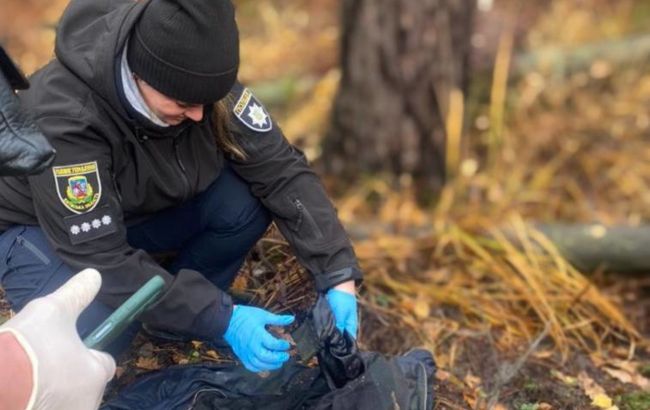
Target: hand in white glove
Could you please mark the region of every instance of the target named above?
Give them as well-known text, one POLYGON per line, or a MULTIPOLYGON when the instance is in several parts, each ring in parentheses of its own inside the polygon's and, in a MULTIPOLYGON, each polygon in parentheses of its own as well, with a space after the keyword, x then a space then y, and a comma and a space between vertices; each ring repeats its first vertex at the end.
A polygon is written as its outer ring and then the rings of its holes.
POLYGON ((115 371, 115 363, 110 355, 86 348, 76 331, 76 321, 83 309, 91 303, 101 286, 101 276, 95 269, 86 269, 75 276, 55 292, 45 297, 32 301, 17 315, 0 327, 0 334, 7 332, 14 334, 29 357, 32 367, 33 384, 28 409, 59 409, 80 410, 95 409, 99 407, 106 384, 112 378, 115 371))

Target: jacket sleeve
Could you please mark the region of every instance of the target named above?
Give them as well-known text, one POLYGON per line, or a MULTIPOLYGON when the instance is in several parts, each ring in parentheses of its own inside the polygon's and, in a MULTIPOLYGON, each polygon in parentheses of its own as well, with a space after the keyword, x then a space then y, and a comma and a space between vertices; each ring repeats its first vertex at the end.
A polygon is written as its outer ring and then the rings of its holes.
POLYGON ((298 259, 314 277, 317 290, 323 291, 345 281, 352 280, 360 281, 363 277, 349 239, 342 226, 319 178, 310 167, 303 153, 287 141, 279 127, 272 120, 259 101, 243 86, 237 83, 231 92, 230 99, 233 103, 231 110, 231 132, 248 156, 243 160, 231 155, 229 157, 235 171, 251 185, 252 192, 270 210, 277 225, 292 247, 298 259))
POLYGON ((103 282, 98 298, 111 307, 117 307, 154 275, 160 275, 166 282, 165 292, 158 302, 141 315, 140 320, 151 325, 208 340, 216 338, 225 332, 232 312, 232 299, 196 271, 184 270, 173 276, 160 266, 144 251, 129 246, 121 206, 114 179, 110 146, 100 137, 101 133, 75 119, 47 118, 38 120, 41 129, 46 130, 57 153, 54 164, 39 175, 28 178, 38 221, 56 252, 71 267, 78 270, 89 267, 97 269, 102 275, 103 282))

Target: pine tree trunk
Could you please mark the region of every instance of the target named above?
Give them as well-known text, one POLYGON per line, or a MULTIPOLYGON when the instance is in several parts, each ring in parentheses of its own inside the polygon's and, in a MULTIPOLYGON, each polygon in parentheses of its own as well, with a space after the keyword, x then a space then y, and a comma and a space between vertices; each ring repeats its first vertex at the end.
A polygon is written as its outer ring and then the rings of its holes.
POLYGON ((324 141, 322 158, 326 173, 341 176, 346 181, 353 181, 358 175, 384 173, 398 177, 409 173, 420 186, 430 189, 434 194, 442 186, 445 176, 445 119, 448 113, 450 95, 453 90, 465 91, 467 83, 471 30, 476 0, 342 0, 343 18, 341 57, 342 77, 340 87, 334 104, 331 128, 324 141))

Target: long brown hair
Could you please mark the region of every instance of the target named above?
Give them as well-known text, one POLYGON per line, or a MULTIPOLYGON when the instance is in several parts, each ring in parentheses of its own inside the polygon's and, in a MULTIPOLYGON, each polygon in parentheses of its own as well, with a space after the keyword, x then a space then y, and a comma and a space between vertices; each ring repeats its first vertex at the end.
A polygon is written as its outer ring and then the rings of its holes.
POLYGON ((214 104, 212 112, 212 116, 213 130, 216 137, 216 145, 226 153, 233 155, 239 159, 243 160, 247 158, 247 155, 241 146, 234 138, 230 131, 229 124, 230 118, 227 99, 223 99, 214 104))

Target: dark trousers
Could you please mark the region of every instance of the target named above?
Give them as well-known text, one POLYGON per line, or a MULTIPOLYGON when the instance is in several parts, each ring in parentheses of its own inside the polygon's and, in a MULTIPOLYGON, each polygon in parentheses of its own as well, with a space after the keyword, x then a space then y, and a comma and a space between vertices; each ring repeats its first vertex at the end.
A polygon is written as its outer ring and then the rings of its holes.
MULTIPOLYGON (((215 181, 207 190, 181 206, 159 212, 144 222, 128 229, 128 241, 131 246, 152 253, 176 250, 179 254, 168 269, 173 275, 183 268, 193 269, 200 272, 221 289, 228 290, 248 252, 267 229, 271 221, 270 215, 258 199, 251 195, 248 185, 235 174, 230 168, 226 167, 215 181)), ((76 271, 67 266, 55 252, 38 226, 15 226, 0 235, 0 282, 14 311, 19 311, 32 299, 49 294, 68 280, 76 271)), ((77 323, 78 331, 82 339, 112 313, 113 309, 98 301, 94 301, 82 314, 77 323)), ((136 323, 109 347, 109 352, 115 355, 126 349, 140 327, 136 323)))

